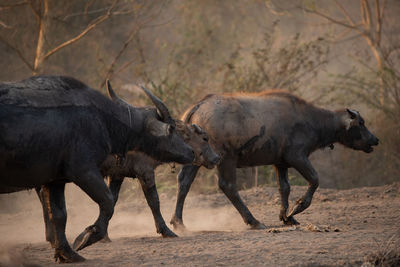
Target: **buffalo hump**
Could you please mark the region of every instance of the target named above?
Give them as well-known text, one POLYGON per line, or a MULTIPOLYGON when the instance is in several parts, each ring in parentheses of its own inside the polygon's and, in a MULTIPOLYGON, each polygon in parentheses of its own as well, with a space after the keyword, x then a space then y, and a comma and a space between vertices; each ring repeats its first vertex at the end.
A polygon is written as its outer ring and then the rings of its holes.
POLYGON ((73 78, 68 77, 54 76, 50 79, 46 76, 35 76, 19 82, 11 83, 4 83, 0 84, 0 104, 5 105, 11 105, 23 107, 30 107, 47 108, 73 106, 103 106, 104 98, 97 92, 91 89, 83 83, 73 78))

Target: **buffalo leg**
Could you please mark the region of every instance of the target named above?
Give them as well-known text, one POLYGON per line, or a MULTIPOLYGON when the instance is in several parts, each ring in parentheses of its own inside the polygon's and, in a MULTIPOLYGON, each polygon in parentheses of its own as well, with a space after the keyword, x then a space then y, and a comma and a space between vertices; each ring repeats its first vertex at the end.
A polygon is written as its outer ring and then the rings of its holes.
POLYGON ((80 178, 74 180, 75 183, 94 201, 99 205, 100 213, 98 218, 94 224, 86 228, 75 240, 73 246, 75 250, 80 250, 104 238, 107 232, 108 225, 114 211, 114 202, 113 197, 110 191, 105 183, 103 178, 99 171, 95 169, 86 172, 84 175, 76 176, 80 178))
POLYGON ((185 165, 181 170, 178 176, 178 187, 177 200, 176 205, 175 212, 170 222, 173 225, 174 229, 184 229, 185 227, 183 223, 183 212, 184 202, 190 188, 194 180, 199 169, 199 166, 189 165, 185 165))
POLYGON ((290 163, 307 181, 309 185, 307 190, 305 194, 298 200, 297 200, 295 205, 290 213, 288 217, 291 217, 303 211, 310 206, 313 196, 314 192, 315 192, 319 185, 319 181, 317 172, 314 169, 308 159, 305 156, 304 158, 296 160, 290 163))
POLYGON ((279 166, 275 166, 276 175, 278 184, 279 191, 281 199, 281 208, 279 216, 279 219, 286 225, 293 225, 300 224, 292 217, 294 216, 288 217, 287 216, 287 212, 289 205, 289 200, 288 200, 290 192, 290 185, 288 179, 288 168, 279 166))
POLYGON ((160 209, 160 205, 159 198, 156 187, 155 182, 154 176, 154 172, 150 173, 152 174, 148 173, 139 178, 139 180, 147 202, 152 212, 155 222, 157 233, 161 233, 163 237, 177 237, 177 235, 170 230, 167 226, 162 216, 160 209))
POLYGON ((265 229, 266 226, 255 219, 240 197, 236 185, 236 161, 227 159, 224 159, 218 167, 218 173, 219 179, 218 181, 219 187, 224 193, 235 207, 241 215, 245 223, 249 225, 254 229, 265 229))
POLYGON ((46 238, 48 232, 51 236, 50 242, 55 250, 55 254, 54 256, 55 260, 63 263, 80 262, 86 260, 70 248, 65 233, 66 222, 67 216, 65 204, 65 197, 64 195, 65 183, 56 183, 42 186, 39 195, 41 199, 43 208, 46 227, 46 238), (46 224, 46 219, 48 220, 46 224))
MULTIPOLYGON (((114 204, 114 208, 118 200, 119 196, 120 189, 124 179, 123 177, 116 177, 112 176, 107 178, 107 185, 113 196, 114 204)), ((109 239, 108 230, 105 236, 101 241, 106 243, 111 242, 111 241, 110 237, 109 239)))
POLYGON ((54 249, 55 247, 55 239, 53 229, 52 229, 49 217, 48 209, 46 205, 46 201, 44 192, 42 189, 42 187, 36 187, 35 189, 41 203, 43 211, 43 215, 45 226, 45 233, 46 241, 50 242, 50 243, 54 249))

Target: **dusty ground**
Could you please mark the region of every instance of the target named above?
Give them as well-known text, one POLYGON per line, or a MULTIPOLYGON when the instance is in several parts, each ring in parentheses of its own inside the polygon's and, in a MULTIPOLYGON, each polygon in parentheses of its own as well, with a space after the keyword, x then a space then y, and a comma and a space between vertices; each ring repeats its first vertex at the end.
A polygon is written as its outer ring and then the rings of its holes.
MULTIPOLYGON (((189 195, 186 203, 184 218, 189 232, 181 233, 179 238, 164 239, 156 234, 152 217, 142 195, 134 196, 131 201, 119 202, 110 225, 110 235, 113 243, 98 243, 79 252, 88 260, 75 266, 159 266, 163 265, 186 266, 336 266, 350 265, 359 266, 373 253, 389 251, 400 244, 400 183, 385 186, 347 190, 339 190, 318 189, 310 208, 296 218, 301 223, 301 227, 283 227, 278 220, 279 204, 277 188, 254 188, 240 193, 254 215, 268 226, 268 230, 250 230, 245 226, 237 212, 223 195, 189 195)), ((42 266, 56 266, 52 260, 53 252, 49 244, 44 242, 44 227, 41 217, 41 209, 34 193, 26 193, 18 198, 12 195, 1 199, 0 217, 0 266, 4 266, 11 260, 21 261, 42 266)), ((67 202, 69 219, 67 227, 67 236, 71 242, 85 227, 93 222, 99 209, 92 202, 71 184, 67 189, 67 202)), ((162 211, 166 220, 170 219, 176 198, 161 194, 162 211)), ((302 187, 292 187, 291 201, 297 199, 306 188, 302 187)))

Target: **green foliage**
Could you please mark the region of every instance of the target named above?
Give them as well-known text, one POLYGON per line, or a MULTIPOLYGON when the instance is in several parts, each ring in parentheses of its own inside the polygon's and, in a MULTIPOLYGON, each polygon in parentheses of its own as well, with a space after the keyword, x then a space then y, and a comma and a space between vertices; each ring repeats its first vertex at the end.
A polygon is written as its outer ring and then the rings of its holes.
POLYGON ((225 65, 225 71, 223 77, 222 87, 229 91, 259 91, 271 88, 282 88, 294 92, 304 90, 317 76, 327 62, 327 56, 329 52, 329 47, 322 37, 311 41, 302 41, 299 34, 293 35, 287 44, 282 44, 282 40, 279 40, 277 28, 278 23, 274 23, 272 31, 264 34, 263 45, 251 51, 251 60, 245 60, 246 55, 239 46, 231 55, 229 60, 225 65))

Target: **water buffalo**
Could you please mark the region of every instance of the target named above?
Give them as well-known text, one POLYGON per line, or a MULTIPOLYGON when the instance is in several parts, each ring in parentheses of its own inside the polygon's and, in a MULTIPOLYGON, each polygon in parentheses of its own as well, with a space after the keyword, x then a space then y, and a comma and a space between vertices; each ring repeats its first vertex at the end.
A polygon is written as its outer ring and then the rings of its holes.
MULTIPOLYGON (((119 192, 125 177, 138 178, 148 204, 152 212, 155 222, 157 233, 161 233, 163 237, 174 237, 178 236, 168 228, 160 212, 160 205, 155 183, 155 176, 154 171, 162 162, 154 159, 144 153, 136 151, 129 151, 122 161, 118 158, 112 155, 108 156, 101 166, 101 173, 107 179, 107 183, 113 195, 114 203, 114 207, 118 200, 119 192)), ((208 143, 208 136, 198 125, 186 124, 179 120, 175 120, 176 129, 176 133, 182 137, 186 143, 192 147, 195 155, 194 165, 203 166, 210 169, 214 167, 219 160, 219 156, 212 150, 208 143)), ((50 242, 54 242, 54 233, 49 226, 48 217, 44 208, 46 229, 46 239, 50 242)), ((73 248, 77 250, 84 248, 80 246, 81 242, 84 238, 80 237, 74 243, 73 248)), ((109 242, 110 238, 106 234, 104 241, 109 242)))
MULTIPOLYGON (((372 146, 378 145, 378 140, 366 127, 363 119, 357 111, 346 109, 335 111, 331 111, 319 108, 283 90, 272 90, 259 93, 237 94, 210 94, 186 111, 182 119, 187 123, 194 123, 200 126, 208 133, 211 146, 222 157, 218 167, 218 185, 241 215, 245 223, 256 229, 263 229, 265 225, 256 220, 241 199, 236 188, 236 168, 264 165, 274 165, 276 171, 281 201, 281 208, 279 219, 285 224, 298 224, 293 216, 305 210, 311 203, 313 195, 319 184, 318 176, 308 159, 309 155, 317 149, 326 147, 338 142, 347 147, 369 153, 373 151, 372 146), (299 199, 288 214, 288 198, 290 191, 290 186, 288 180, 288 167, 294 167, 307 181, 309 185, 305 195, 299 199)), ((175 228, 183 227, 182 213, 185 198, 198 170, 198 166, 192 165, 185 165, 178 176, 179 185, 175 212, 171 221, 175 228)))
MULTIPOLYGON (((102 174, 107 177, 108 185, 113 195, 115 204, 117 203, 120 188, 125 177, 138 178, 148 204, 152 212, 155 222, 157 233, 161 233, 163 237, 176 237, 176 234, 171 231, 167 226, 161 214, 159 200, 156 188, 154 170, 163 163, 156 160, 140 152, 130 151, 121 165, 115 157, 109 156, 101 167, 102 174)), ((204 166, 210 169, 214 167, 219 162, 219 156, 210 148, 208 141, 208 136, 198 125, 186 124, 181 121, 175 120, 177 134, 181 136, 185 141, 189 145, 193 148, 195 155, 194 165, 199 166, 204 166)))
POLYGON ((41 187, 40 196, 50 223, 47 227, 51 227, 55 233, 52 244, 55 249, 55 259, 61 262, 77 262, 85 259, 71 249, 65 237, 66 213, 64 193, 65 182, 74 182, 99 205, 100 215, 94 224, 87 228, 81 245, 87 246, 100 240, 105 236, 107 227, 113 212, 114 203, 112 194, 105 183, 99 167, 109 154, 124 156, 126 152, 134 149, 148 154, 157 159, 188 163, 194 160, 193 150, 176 134, 175 125, 170 122, 166 123, 162 121, 173 121, 168 115, 165 105, 152 98, 160 114, 155 110, 142 110, 129 105, 111 92, 113 101, 74 78, 60 76, 35 76, 19 82, 0 84, 0 193, 7 193, 41 187))

